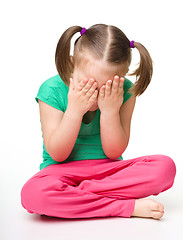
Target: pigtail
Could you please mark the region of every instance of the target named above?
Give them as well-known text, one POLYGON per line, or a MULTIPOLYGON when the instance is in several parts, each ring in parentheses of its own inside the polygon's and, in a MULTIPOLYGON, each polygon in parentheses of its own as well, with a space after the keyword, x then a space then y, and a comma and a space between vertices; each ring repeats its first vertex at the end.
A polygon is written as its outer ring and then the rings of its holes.
POLYGON ((68 87, 69 85, 69 81, 71 74, 73 71, 73 63, 70 56, 70 50, 71 40, 74 34, 81 31, 83 29, 79 26, 75 26, 68 28, 62 35, 59 40, 56 49, 55 58, 55 62, 57 70, 61 78, 68 87))
POLYGON ((132 73, 128 75, 131 76, 136 75, 136 81, 132 87, 130 88, 129 92, 136 96, 139 96, 145 91, 149 84, 151 80, 153 72, 153 62, 149 53, 145 47, 141 44, 138 42, 134 42, 134 48, 135 46, 138 50, 140 55, 140 60, 139 67, 132 73))

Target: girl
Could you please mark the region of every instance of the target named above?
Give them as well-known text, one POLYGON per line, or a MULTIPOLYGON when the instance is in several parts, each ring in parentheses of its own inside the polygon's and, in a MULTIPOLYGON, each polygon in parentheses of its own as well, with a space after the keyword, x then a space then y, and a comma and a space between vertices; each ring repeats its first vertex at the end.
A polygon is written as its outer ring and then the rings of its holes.
POLYGON ((153 71, 152 60, 146 48, 138 42, 130 41, 122 31, 116 27, 102 24, 98 24, 87 29, 76 26, 71 27, 64 32, 59 41, 56 50, 56 66, 59 74, 49 79, 42 84, 35 99, 39 104, 43 143, 43 161, 40 166, 40 171, 24 184, 21 193, 21 204, 28 212, 63 218, 82 218, 116 216, 125 217, 135 216, 140 217, 149 217, 160 220, 164 213, 163 205, 151 199, 142 199, 152 195, 156 195, 168 189, 173 185, 176 169, 174 162, 170 157, 163 155, 149 155, 123 161, 122 154, 128 146, 130 135, 131 120, 137 96, 139 96, 145 91, 151 80, 153 71), (137 79, 134 85, 126 77, 131 61, 131 51, 135 46, 140 54, 140 66, 130 75, 136 75, 137 79), (79 31, 82 35, 75 41, 73 56, 70 56, 70 43, 73 35, 79 31))

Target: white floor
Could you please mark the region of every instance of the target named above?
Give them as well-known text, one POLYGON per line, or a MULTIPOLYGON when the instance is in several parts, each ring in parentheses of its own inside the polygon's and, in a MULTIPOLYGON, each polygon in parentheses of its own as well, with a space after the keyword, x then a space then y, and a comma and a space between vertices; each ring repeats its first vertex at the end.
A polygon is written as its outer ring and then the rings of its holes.
POLYGON ((1 181, 3 195, 1 195, 1 224, 0 239, 3 240, 21 239, 28 240, 54 239, 65 240, 80 240, 117 239, 139 239, 143 240, 147 239, 149 240, 154 239, 158 240, 160 239, 183 240, 183 198, 181 193, 182 189, 181 173, 177 172, 176 180, 174 186, 169 190, 156 196, 152 196, 151 198, 163 203, 165 208, 165 216, 160 220, 137 218, 125 218, 117 217, 101 218, 79 219, 74 220, 72 219, 62 219, 43 216, 35 214, 30 214, 20 205, 20 194, 21 188, 25 181, 25 174, 21 174, 21 170, 14 172, 13 167, 8 171, 1 172, 5 177, 6 185, 1 181), (9 177, 11 173, 11 179, 9 177))
MULTIPOLYGON (((119 0, 105 5, 103 1, 92 1, 88 9, 83 0, 71 1, 9 1, 2 1, 0 18, 3 23, 1 29, 1 89, 0 98, 1 106, 0 110, 1 116, 0 121, 0 158, 1 162, 0 171, 0 240, 91 240, 129 240, 133 239, 138 240, 183 240, 183 164, 182 153, 183 133, 182 94, 183 84, 181 72, 183 51, 182 44, 182 0, 166 1, 155 0, 150 2, 143 0, 122 1, 122 6, 119 0), (98 218, 70 220, 47 217, 27 213, 20 203, 20 192, 23 185, 32 175, 36 173, 41 162, 42 149, 41 126, 39 120, 39 108, 34 99, 43 81, 57 74, 54 61, 55 48, 61 34, 69 27, 76 25, 88 28, 97 23, 111 24, 118 27, 132 40, 138 41, 146 47, 150 53, 154 62, 153 79, 147 90, 138 98, 132 120, 131 135, 129 145, 125 154, 126 159, 151 154, 166 154, 174 159, 177 167, 177 174, 173 188, 153 198, 165 205, 165 216, 160 220, 133 218, 98 218)), ((137 67, 139 56, 137 49, 133 49, 131 74, 137 67)))

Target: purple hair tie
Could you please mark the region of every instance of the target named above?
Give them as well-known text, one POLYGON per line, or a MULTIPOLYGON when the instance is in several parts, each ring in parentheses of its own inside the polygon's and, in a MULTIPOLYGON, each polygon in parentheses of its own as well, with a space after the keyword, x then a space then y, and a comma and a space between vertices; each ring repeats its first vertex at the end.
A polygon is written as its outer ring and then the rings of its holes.
POLYGON ((130 43, 130 47, 132 48, 136 47, 134 45, 134 41, 131 41, 130 43))
POLYGON ((80 31, 81 35, 81 36, 86 32, 86 28, 82 28, 81 33, 80 31))

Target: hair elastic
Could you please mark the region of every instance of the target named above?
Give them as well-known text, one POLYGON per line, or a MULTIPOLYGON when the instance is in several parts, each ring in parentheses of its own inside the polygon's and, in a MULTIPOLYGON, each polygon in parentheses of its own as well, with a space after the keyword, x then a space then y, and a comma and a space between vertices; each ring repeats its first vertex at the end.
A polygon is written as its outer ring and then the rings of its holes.
POLYGON ((86 32, 86 28, 82 28, 81 33, 80 31, 81 36, 86 32))
POLYGON ((134 41, 131 41, 130 43, 130 47, 132 48, 136 47, 134 45, 134 41))

